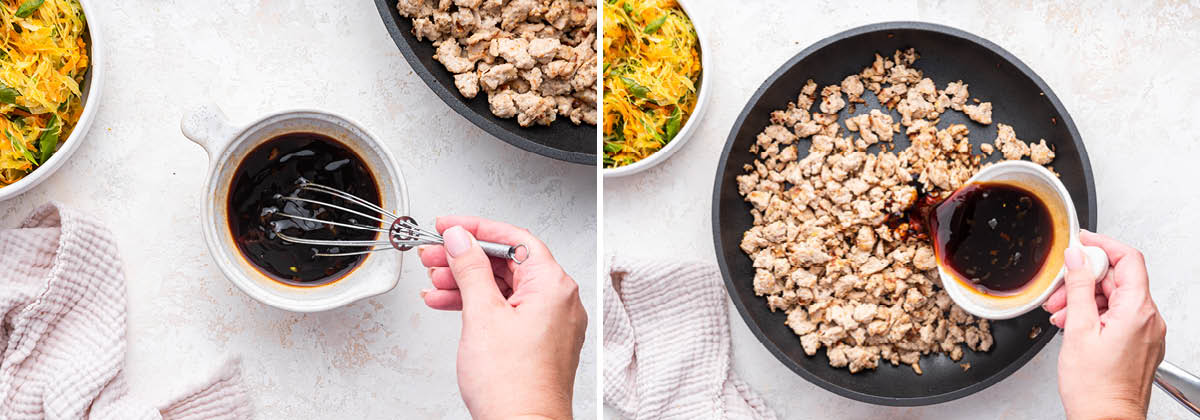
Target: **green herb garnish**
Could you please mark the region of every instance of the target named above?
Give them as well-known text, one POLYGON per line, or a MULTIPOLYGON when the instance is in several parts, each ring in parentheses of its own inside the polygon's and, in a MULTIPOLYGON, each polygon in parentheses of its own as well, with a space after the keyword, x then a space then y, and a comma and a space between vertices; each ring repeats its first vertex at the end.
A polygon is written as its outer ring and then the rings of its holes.
POLYGON ((38 165, 45 164, 54 153, 58 145, 61 128, 56 114, 51 114, 50 119, 40 138, 38 147, 41 158, 38 165))
POLYGON ((658 31, 662 27, 666 20, 668 16, 664 14, 664 15, 652 21, 645 27, 644 32, 646 34, 652 34, 658 31))
POLYGON ((682 115, 678 107, 675 107, 671 115, 666 122, 664 126, 665 136, 668 141, 672 140, 679 131, 680 129, 682 115))
POLYGON ((24 157, 30 162, 36 162, 36 161, 32 153, 24 146, 23 142, 19 141, 15 138, 5 129, 5 136, 8 138, 13 149, 21 152, 24 157))
POLYGON ((646 87, 639 84, 631 78, 622 76, 621 79, 628 88, 631 93, 636 97, 645 99, 649 96, 650 89, 646 87))
POLYGON ((0 84, 0 103, 15 104, 16 98, 21 94, 16 90, 3 84, 0 84))
POLYGON ((40 7, 44 2, 44 0, 28 0, 21 4, 15 13, 15 16, 19 18, 26 18, 32 15, 34 11, 40 7))
POLYGON ((609 142, 605 141, 604 144, 604 151, 607 153, 616 153, 620 152, 624 147, 614 142, 609 142))

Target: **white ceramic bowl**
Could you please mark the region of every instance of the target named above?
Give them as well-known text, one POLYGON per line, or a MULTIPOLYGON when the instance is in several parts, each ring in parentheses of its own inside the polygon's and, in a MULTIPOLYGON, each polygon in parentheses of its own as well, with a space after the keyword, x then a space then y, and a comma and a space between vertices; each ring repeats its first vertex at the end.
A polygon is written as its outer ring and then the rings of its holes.
POLYGON ((1055 230, 1055 240, 1042 273, 1024 290, 1015 295, 1000 297, 983 294, 966 285, 946 268, 939 257, 938 269, 943 287, 954 302, 967 312, 983 318, 1000 320, 1013 318, 1026 313, 1043 304, 1054 290, 1063 282, 1066 271, 1062 256, 1063 250, 1071 246, 1080 247, 1087 256, 1091 273, 1097 281, 1103 277, 1109 265, 1109 259, 1103 250, 1097 247, 1083 246, 1078 239, 1079 225, 1077 214, 1070 195, 1059 179, 1042 166, 1026 161, 1006 161, 984 168, 963 185, 979 182, 1005 182, 1019 185, 1031 191, 1045 202, 1054 218, 1066 218, 1065 225, 1055 230))
POLYGON ((233 127, 215 105, 205 105, 182 117, 181 128, 185 136, 205 149, 209 157, 209 170, 201 201, 203 232, 210 254, 225 276, 242 291, 260 302, 282 309, 299 312, 313 312, 327 310, 390 291, 398 283, 402 267, 402 253, 385 251, 370 254, 355 268, 339 280, 317 286, 293 286, 272 279, 248 261, 237 248, 230 229, 227 214, 229 189, 234 173, 246 155, 259 145, 282 134, 297 132, 313 132, 336 139, 360 157, 374 176, 380 192, 381 207, 403 214, 409 214, 407 191, 403 176, 397 163, 387 147, 350 120, 327 112, 304 110, 283 112, 269 115, 241 128, 233 127))
POLYGON ((90 68, 81 87, 83 106, 81 115, 72 132, 48 161, 17 182, 0 188, 0 202, 13 198, 29 190, 51 176, 55 172, 69 159, 85 138, 98 110, 105 77, 105 46, 99 26, 102 26, 94 13, 98 7, 90 0, 81 0, 87 22, 90 39, 89 50, 90 68))
MULTIPOLYGON (((616 168, 603 168, 603 174, 605 178, 614 178, 632 175, 646 170, 666 160, 684 146, 699 126, 708 102, 710 82, 713 78, 711 51, 705 26, 697 20, 690 6, 691 0, 677 0, 681 7, 691 20, 696 32, 700 50, 702 71, 696 106, 687 122, 676 135, 667 145, 656 152, 632 164, 616 168)), ((604 167, 602 161, 599 166, 604 167)))

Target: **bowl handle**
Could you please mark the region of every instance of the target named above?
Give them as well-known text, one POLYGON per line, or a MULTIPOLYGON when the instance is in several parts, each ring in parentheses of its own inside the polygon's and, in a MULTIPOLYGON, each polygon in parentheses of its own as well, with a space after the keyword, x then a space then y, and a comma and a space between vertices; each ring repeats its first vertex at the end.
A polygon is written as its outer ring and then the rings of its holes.
POLYGON ((1098 247, 1090 246, 1084 246, 1081 248, 1088 260, 1089 270, 1094 277, 1096 282, 1101 281, 1107 273, 1109 267, 1110 261, 1108 256, 1104 250, 1098 247))
POLYGON ((231 125, 225 115, 216 104, 209 103, 195 108, 183 116, 181 123, 181 130, 184 136, 202 147, 208 154, 210 159, 223 148, 229 142, 233 139, 237 132, 237 128, 231 125))

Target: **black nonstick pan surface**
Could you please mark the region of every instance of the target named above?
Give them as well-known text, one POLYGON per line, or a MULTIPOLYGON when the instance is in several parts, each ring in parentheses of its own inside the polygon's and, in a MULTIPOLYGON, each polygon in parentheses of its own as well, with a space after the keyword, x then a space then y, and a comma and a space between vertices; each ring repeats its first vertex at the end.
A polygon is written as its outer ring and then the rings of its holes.
MULTIPOLYGON (((794 101, 804 83, 811 78, 821 86, 839 83, 846 75, 855 74, 872 62, 875 52, 888 57, 897 49, 914 47, 921 58, 913 65, 941 86, 960 79, 969 84, 971 97, 993 102, 993 125, 984 126, 973 122, 957 111, 946 111, 938 127, 960 122, 969 126, 971 144, 990 143, 997 135, 996 121, 1012 125, 1018 137, 1025 141, 1046 139, 1058 156, 1052 164, 1074 200, 1081 226, 1095 230, 1097 217, 1096 196, 1090 164, 1081 138, 1066 110, 1045 82, 1013 55, 987 40, 954 28, 926 23, 896 22, 863 26, 826 38, 800 52, 766 80, 743 109, 732 128, 718 166, 713 193, 713 231, 716 254, 729 294, 745 322, 762 344, 788 368, 814 384, 845 397, 869 403, 898 406, 928 405, 953 400, 979 391, 1009 376, 1037 354, 1058 332, 1043 311, 1035 310, 1019 318, 991 323, 995 342, 991 352, 977 353, 964 348, 965 356, 959 363, 944 355, 926 355, 920 360, 924 375, 916 375, 910 367, 882 362, 877 370, 855 373, 829 366, 824 348, 814 356, 805 356, 798 338, 785 323, 784 312, 770 312, 764 299, 754 294, 752 281, 755 271, 749 258, 738 248, 744 231, 753 226, 749 206, 738 193, 736 177, 744 173, 742 166, 753 162, 754 155, 748 151, 757 136, 769 123, 769 113, 794 101), (958 363, 972 364, 965 373, 958 363), (1035 327, 1042 332, 1031 339, 1035 327)), ((898 151, 909 146, 906 136, 895 136, 898 151)), ((802 158, 811 143, 803 138, 798 145, 802 158)), ((868 92, 868 107, 880 108, 873 95, 868 92)), ((998 150, 990 159, 1000 159, 998 150)))
POLYGON ((482 92, 473 99, 463 98, 454 85, 453 76, 442 64, 433 58, 436 49, 431 42, 417 40, 412 33, 413 26, 410 19, 399 15, 395 0, 375 0, 380 15, 391 36, 412 68, 437 95, 454 110, 482 129, 506 142, 524 150, 559 160, 595 166, 597 157, 596 127, 591 125, 575 125, 567 119, 560 119, 548 126, 520 127, 515 118, 504 119, 494 116, 490 110, 486 95, 482 92))

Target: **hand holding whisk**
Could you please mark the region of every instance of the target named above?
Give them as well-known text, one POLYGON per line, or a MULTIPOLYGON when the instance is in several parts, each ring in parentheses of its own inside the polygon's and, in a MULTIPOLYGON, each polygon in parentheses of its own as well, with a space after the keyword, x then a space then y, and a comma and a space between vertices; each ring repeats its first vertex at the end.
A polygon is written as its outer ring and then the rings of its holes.
MULTIPOLYGON (((442 236, 435 232, 420 228, 413 218, 406 216, 399 216, 370 202, 343 191, 316 183, 304 182, 291 195, 277 197, 284 201, 312 204, 320 207, 337 210, 383 223, 387 228, 360 224, 352 220, 346 221, 328 220, 288 213, 289 205, 275 215, 295 220, 302 224, 315 224, 361 230, 373 231, 386 234, 387 239, 361 240, 327 240, 307 239, 275 232, 281 239, 291 243, 326 247, 368 247, 366 250, 347 252, 317 252, 314 256, 321 257, 356 255, 391 249, 406 251, 418 246, 427 245, 440 245, 444 242, 442 236), (300 193, 305 191, 319 193, 339 198, 347 202, 348 206, 339 206, 323 201, 300 197, 300 193), (351 205, 355 206, 359 210, 347 208, 351 205)), ((478 241, 485 254, 491 257, 507 259, 520 264, 528 258, 528 251, 523 243, 514 246, 484 241, 478 241)))

